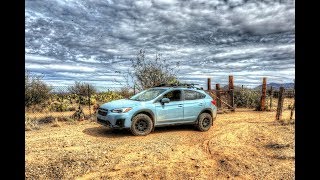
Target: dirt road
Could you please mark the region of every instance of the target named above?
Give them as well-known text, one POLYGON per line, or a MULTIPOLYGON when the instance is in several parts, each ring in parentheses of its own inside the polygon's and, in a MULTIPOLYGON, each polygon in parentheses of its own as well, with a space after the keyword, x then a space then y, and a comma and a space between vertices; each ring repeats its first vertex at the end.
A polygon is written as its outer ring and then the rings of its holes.
MULTIPOLYGON (((294 148, 294 125, 284 125, 274 122, 275 112, 238 112, 226 114, 219 114, 212 128, 207 132, 200 132, 191 126, 182 126, 159 128, 147 136, 140 137, 132 136, 129 131, 114 132, 94 122, 84 121, 73 124, 61 123, 60 127, 43 126, 40 130, 26 131, 26 145, 25 149, 26 161, 26 179, 159 179, 288 179, 294 179, 294 163, 295 159, 294 148)), ((287 110, 283 115, 289 117, 287 110)))

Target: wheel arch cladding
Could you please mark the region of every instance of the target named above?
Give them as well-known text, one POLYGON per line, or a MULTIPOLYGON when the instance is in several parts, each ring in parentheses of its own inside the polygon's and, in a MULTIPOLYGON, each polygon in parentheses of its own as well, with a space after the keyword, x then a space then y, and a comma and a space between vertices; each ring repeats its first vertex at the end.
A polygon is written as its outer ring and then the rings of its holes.
POLYGON ((150 117, 153 123, 153 128, 155 124, 154 114, 151 110, 147 109, 144 109, 140 110, 134 113, 131 119, 132 122, 133 117, 134 117, 139 114, 145 114, 150 117))
MULTIPOLYGON (((211 115, 212 120, 213 122, 213 114, 211 113, 213 113, 211 109, 209 108, 205 108, 207 109, 203 109, 199 114, 197 118, 197 123, 198 123, 200 115, 203 113, 207 113, 211 115)), ((213 126, 213 123, 212 124, 213 126)))

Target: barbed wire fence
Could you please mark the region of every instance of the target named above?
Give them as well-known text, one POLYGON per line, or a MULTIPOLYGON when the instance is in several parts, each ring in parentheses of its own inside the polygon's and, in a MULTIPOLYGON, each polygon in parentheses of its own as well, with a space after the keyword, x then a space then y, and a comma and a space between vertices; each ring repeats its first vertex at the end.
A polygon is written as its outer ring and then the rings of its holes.
MULTIPOLYGON (((123 98, 127 98, 133 95, 133 91, 129 90, 125 91, 118 88, 108 87, 100 87, 96 88, 96 92, 92 93, 88 85, 88 90, 81 93, 74 93, 70 92, 69 86, 51 86, 51 90, 49 93, 49 98, 44 102, 28 106, 25 106, 25 115, 31 119, 36 120, 40 123, 47 123, 52 121, 57 118, 60 120, 81 120, 88 119, 94 116, 96 112, 98 107, 102 104, 110 101, 123 98)), ((37 98, 36 94, 34 98, 37 98)))
MULTIPOLYGON (((63 120, 79 120, 88 119, 95 116, 98 107, 102 104, 117 99, 128 98, 137 93, 134 89, 128 89, 124 90, 120 88, 110 87, 96 87, 96 92, 91 92, 88 85, 88 90, 78 94, 70 92, 69 86, 53 86, 49 94, 49 98, 45 101, 41 103, 28 106, 25 106, 25 113, 28 118, 35 119, 43 123, 51 122, 56 118, 63 120)), ((280 89, 271 86, 267 87, 266 84, 266 80, 263 80, 261 88, 255 89, 250 88, 246 85, 234 83, 233 76, 229 76, 229 84, 216 84, 213 89, 211 85, 211 78, 207 78, 207 87, 203 88, 216 100, 216 104, 220 113, 238 110, 244 111, 249 110, 272 111, 276 111, 281 114, 283 110, 291 110, 290 119, 292 119, 295 110, 294 89, 286 89, 281 93, 280 89), (279 99, 283 101, 279 103, 279 99), (279 105, 282 107, 279 109, 279 105)), ((282 117, 279 114, 279 119, 282 117)))
POLYGON ((282 111, 290 110, 290 119, 294 119, 293 115, 295 111, 295 92, 294 88, 287 88, 279 87, 267 86, 267 79, 265 76, 262 80, 262 84, 257 88, 250 88, 246 85, 234 83, 233 76, 229 75, 229 84, 215 84, 215 88, 212 87, 211 78, 207 78, 207 87, 202 87, 216 100, 216 104, 218 109, 218 113, 224 113, 230 111, 234 111, 237 109, 241 111, 249 111, 253 110, 264 111, 276 111, 277 113, 276 118, 277 120, 281 119, 281 115, 282 111), (283 88, 283 91, 280 89, 283 88))

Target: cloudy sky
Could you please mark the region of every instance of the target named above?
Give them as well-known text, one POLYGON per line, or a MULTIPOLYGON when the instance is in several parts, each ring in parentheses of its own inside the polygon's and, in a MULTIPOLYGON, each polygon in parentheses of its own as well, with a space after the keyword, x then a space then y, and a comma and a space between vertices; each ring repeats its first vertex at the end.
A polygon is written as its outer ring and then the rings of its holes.
POLYGON ((144 49, 149 59, 153 59, 156 53, 161 53, 163 58, 173 62, 180 61, 179 79, 183 81, 197 83, 205 85, 207 77, 211 77, 213 83, 227 84, 228 75, 234 75, 235 84, 251 86, 260 85, 263 76, 268 77, 268 82, 275 82, 280 83, 293 82, 295 75, 295 2, 291 0, 210 0, 138 0, 134 1, 116 0, 26 0, 25 13, 25 62, 26 70, 36 74, 42 74, 46 82, 53 85, 68 85, 76 81, 88 82, 98 86, 110 87, 115 86, 114 79, 123 80, 115 71, 126 71, 130 63, 130 59, 134 59, 140 49, 144 49))

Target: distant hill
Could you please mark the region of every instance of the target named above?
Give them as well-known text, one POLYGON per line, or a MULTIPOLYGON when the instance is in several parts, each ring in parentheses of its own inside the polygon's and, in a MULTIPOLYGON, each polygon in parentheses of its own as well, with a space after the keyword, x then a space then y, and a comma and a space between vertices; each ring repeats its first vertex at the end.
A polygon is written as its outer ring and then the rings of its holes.
MULTIPOLYGON (((267 89, 268 89, 272 86, 274 90, 280 90, 278 89, 282 86, 286 89, 294 89, 294 83, 271 83, 267 84, 267 89)), ((256 87, 253 89, 261 90, 262 86, 263 85, 260 85, 256 87)))
MULTIPOLYGON (((229 85, 226 85, 221 88, 221 89, 226 91, 227 90, 229 89, 229 85)), ((243 88, 240 86, 234 86, 234 90, 240 90, 243 88)), ((244 88, 246 88, 245 86, 244 88)))

